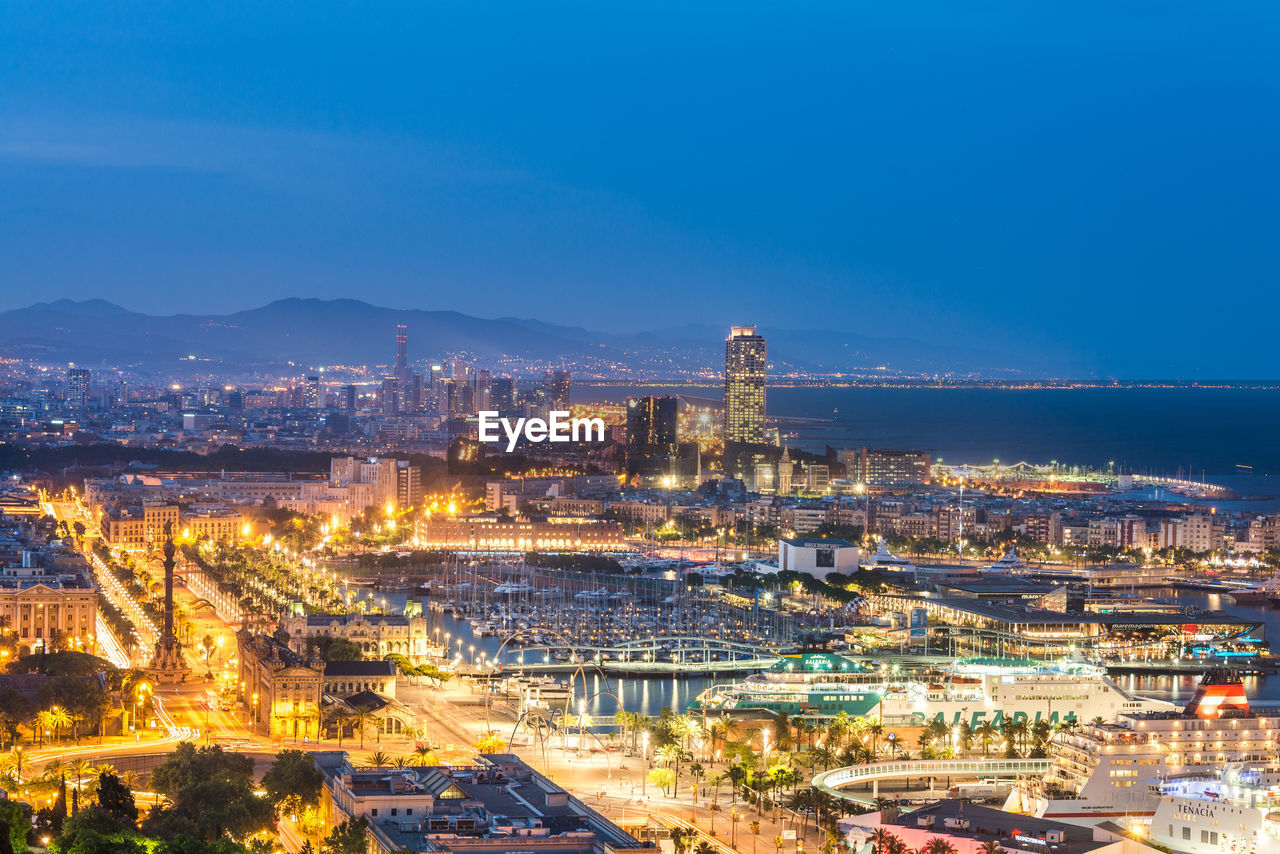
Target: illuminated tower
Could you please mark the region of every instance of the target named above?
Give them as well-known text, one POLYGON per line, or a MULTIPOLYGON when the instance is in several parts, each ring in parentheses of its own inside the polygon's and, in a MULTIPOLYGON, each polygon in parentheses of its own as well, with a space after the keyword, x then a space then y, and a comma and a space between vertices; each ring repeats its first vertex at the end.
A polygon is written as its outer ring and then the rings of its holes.
POLYGON ((396 335, 396 358, 394 374, 399 386, 399 390, 402 395, 407 391, 411 383, 411 372, 407 359, 407 325, 398 323, 396 335))
POLYGON ((776 490, 778 494, 790 494, 793 490, 794 465, 789 456, 789 449, 784 448, 784 452, 777 466, 777 471, 776 490))
POLYGON ((764 444, 765 388, 767 364, 767 341, 756 333, 756 326, 745 327, 732 327, 725 347, 724 440, 728 442, 764 444))
POLYGON ((72 366, 68 370, 68 384, 67 401, 71 406, 80 408, 88 406, 90 396, 90 370, 72 366))

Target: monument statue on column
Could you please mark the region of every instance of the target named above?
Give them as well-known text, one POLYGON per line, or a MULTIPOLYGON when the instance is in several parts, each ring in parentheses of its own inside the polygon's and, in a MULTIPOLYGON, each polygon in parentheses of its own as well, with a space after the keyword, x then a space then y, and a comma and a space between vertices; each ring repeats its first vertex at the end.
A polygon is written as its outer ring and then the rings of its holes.
POLYGON ((163 621, 163 628, 157 641, 151 665, 147 669, 158 683, 182 682, 190 677, 191 672, 185 661, 180 644, 173 630, 174 605, 173 596, 175 557, 176 550, 171 533, 171 523, 166 523, 164 549, 165 591, 163 621))

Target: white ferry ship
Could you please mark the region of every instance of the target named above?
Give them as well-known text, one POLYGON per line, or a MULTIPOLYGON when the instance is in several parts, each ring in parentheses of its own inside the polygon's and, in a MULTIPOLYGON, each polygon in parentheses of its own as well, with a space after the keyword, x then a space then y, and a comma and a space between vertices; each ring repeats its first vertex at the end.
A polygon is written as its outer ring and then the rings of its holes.
POLYGON ((741 716, 786 714, 790 717, 831 718, 843 711, 851 717, 876 716, 888 725, 923 725, 936 719, 953 725, 967 721, 974 728, 987 721, 999 727, 1006 719, 1049 722, 1111 720, 1124 713, 1175 710, 1172 704, 1130 695, 1109 679, 1101 669, 1082 662, 1046 663, 1022 659, 969 659, 957 661, 943 671, 915 675, 864 669, 839 655, 814 654, 784 658, 770 670, 731 684, 717 685, 703 692, 689 708, 700 711, 741 716))
POLYGON ((1096 724, 1089 721, 1055 736, 1050 746, 1051 769, 1042 780, 1022 784, 1012 792, 1004 808, 1041 817, 1090 826, 1104 820, 1151 823, 1163 802, 1156 784, 1194 778, 1237 764, 1263 765, 1276 761, 1276 740, 1280 733, 1280 717, 1252 712, 1238 677, 1220 668, 1206 673, 1189 704, 1181 711, 1122 712, 1113 723, 1096 724))
POLYGON ((1208 770, 1189 776, 1182 775, 1151 784, 1152 794, 1159 799, 1150 824, 1141 830, 1150 839, 1175 851, 1195 854, 1280 854, 1280 766, 1273 761, 1269 764, 1239 764, 1208 770))

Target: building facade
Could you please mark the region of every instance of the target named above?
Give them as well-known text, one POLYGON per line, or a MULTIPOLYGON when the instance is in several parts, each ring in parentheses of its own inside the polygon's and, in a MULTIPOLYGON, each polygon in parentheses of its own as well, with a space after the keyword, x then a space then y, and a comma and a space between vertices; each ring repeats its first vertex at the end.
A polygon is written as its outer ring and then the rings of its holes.
POLYGON ((424 515, 416 523, 416 544, 423 548, 454 549, 496 552, 524 552, 532 550, 597 551, 626 551, 623 528, 618 522, 573 518, 517 519, 496 515, 450 517, 439 514, 424 515))
POLYGON ((757 334, 755 326, 731 327, 725 350, 724 437, 726 442, 762 444, 766 441, 764 427, 766 404, 767 344, 765 339, 757 334))
POLYGON ((242 631, 237 634, 241 698, 250 717, 249 727, 255 732, 271 738, 314 739, 318 737, 321 718, 321 696, 326 664, 316 659, 306 659, 273 637, 242 631))
POLYGON ((305 653, 307 638, 317 636, 345 639, 357 645, 366 656, 379 658, 392 654, 401 654, 417 665, 440 655, 439 639, 430 634, 429 620, 422 616, 409 616, 394 614, 313 614, 283 618, 280 628, 289 636, 289 647, 299 654, 305 653))

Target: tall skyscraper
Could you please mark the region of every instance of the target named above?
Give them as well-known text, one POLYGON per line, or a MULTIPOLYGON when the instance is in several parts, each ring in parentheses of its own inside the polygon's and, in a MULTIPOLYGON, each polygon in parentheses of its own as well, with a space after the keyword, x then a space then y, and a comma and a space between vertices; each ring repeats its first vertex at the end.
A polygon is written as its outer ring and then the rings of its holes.
POLYGON ((397 415, 400 411, 400 392, 398 379, 394 376, 387 376, 382 380, 381 393, 379 399, 380 410, 383 415, 397 415))
POLYGON ((305 379, 303 390, 303 395, 304 405, 308 408, 318 409, 323 408, 325 403, 323 386, 319 375, 308 375, 305 379))
POLYGON ((759 444, 765 442, 765 393, 767 362, 767 341, 757 334, 754 326, 732 327, 726 342, 724 412, 724 438, 726 442, 751 443, 759 444))
POLYGON ((678 399, 674 397, 646 397, 628 399, 627 403, 626 450, 629 464, 651 458, 673 456, 677 451, 678 399))
POLYGON ((395 367, 395 372, 398 378, 403 379, 408 370, 407 353, 407 327, 403 324, 397 325, 396 340, 397 351, 395 367))
POLYGON ((626 430, 626 476, 641 484, 674 487, 696 485, 700 472, 700 452, 697 442, 679 443, 678 438, 678 397, 645 397, 628 399, 626 430))
POLYGON ((68 368, 68 380, 67 401, 72 407, 82 408, 88 405, 90 398, 90 370, 72 367, 68 368))
POLYGON ((564 409, 569 405, 570 391, 570 375, 568 371, 557 370, 555 371, 546 371, 544 375, 544 393, 547 405, 554 409, 564 409))
POLYGON ((472 371, 469 380, 469 387, 471 392, 470 409, 471 414, 492 409, 491 400, 491 372, 485 369, 477 369, 472 371))
POLYGON ((490 385, 490 404, 492 408, 505 416, 511 413, 515 406, 515 393, 513 380, 509 377, 492 377, 490 385))

